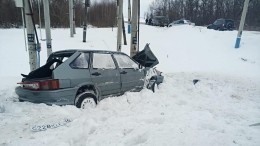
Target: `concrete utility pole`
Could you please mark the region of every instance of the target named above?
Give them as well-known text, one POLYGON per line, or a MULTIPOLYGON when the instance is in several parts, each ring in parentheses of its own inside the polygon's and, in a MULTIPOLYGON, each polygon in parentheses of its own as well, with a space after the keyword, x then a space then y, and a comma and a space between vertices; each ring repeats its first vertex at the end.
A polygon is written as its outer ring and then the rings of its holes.
POLYGON ((38 5, 39 15, 39 19, 38 17, 39 21, 39 25, 40 35, 41 41, 42 39, 42 34, 41 29, 42 29, 41 16, 41 10, 40 3, 41 5, 41 0, 38 0, 38 5))
POLYGON ((117 38, 117 51, 121 52, 122 35, 122 23, 123 19, 122 21, 123 11, 123 0, 118 0, 117 3, 118 1, 118 6, 119 10, 118 11, 118 23, 117 21, 118 25, 117 38))
POLYGON ((135 55, 136 54, 138 50, 137 41, 137 27, 138 11, 138 0, 132 0, 132 15, 131 30, 131 42, 130 55, 131 57, 135 55))
POLYGON ((49 56, 52 52, 52 44, 50 25, 50 20, 49 5, 49 0, 43 0, 44 12, 45 27, 46 37, 47 54, 47 57, 49 57, 49 56))
POLYGON ((75 1, 73 0, 73 34, 76 34, 76 28, 75 30, 76 25, 75 20, 75 1))
POLYGON ((128 34, 132 33, 131 32, 131 2, 130 1, 132 0, 128 0, 128 34))
POLYGON ((26 24, 27 33, 28 45, 29 60, 30 68, 31 71, 35 70, 37 66, 36 60, 37 56, 36 47, 35 38, 34 25, 33 27, 32 13, 30 9, 29 0, 23 0, 25 16, 26 24))
POLYGON ((87 9, 90 5, 90 1, 89 0, 85 0, 85 12, 84 21, 83 34, 83 42, 86 42, 86 38, 87 24, 87 9))
POLYGON ((124 45, 127 45, 126 35, 125 31, 124 18, 122 15, 123 20, 122 18, 122 25, 123 33, 124 45))
POLYGON ((235 48, 239 48, 242 34, 243 29, 244 25, 247 12, 248 8, 249 0, 245 0, 244 3, 244 5, 242 14, 239 27, 238 33, 236 41, 235 48))
POLYGON ((70 29, 70 37, 74 37, 73 24, 73 0, 69 0, 69 15, 70 29))

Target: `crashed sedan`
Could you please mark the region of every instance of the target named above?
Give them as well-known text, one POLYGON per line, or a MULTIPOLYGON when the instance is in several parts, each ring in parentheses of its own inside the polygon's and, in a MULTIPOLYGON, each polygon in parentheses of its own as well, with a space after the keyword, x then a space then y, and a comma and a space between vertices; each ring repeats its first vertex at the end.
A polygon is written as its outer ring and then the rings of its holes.
POLYGON ((148 45, 146 45, 145 49, 138 53, 132 58, 121 52, 90 50, 70 50, 58 51, 51 54, 47 60, 47 63, 41 67, 31 72, 27 75, 22 74, 23 78, 18 87, 16 87, 15 92, 19 97, 19 101, 27 101, 35 103, 44 103, 48 105, 56 104, 57 105, 74 105, 79 108, 95 107, 97 103, 106 97, 111 96, 121 95, 128 91, 139 91, 146 87, 154 91, 154 85, 162 83, 163 77, 160 72, 148 73, 155 70, 152 68, 159 63, 157 58, 153 54, 148 45))

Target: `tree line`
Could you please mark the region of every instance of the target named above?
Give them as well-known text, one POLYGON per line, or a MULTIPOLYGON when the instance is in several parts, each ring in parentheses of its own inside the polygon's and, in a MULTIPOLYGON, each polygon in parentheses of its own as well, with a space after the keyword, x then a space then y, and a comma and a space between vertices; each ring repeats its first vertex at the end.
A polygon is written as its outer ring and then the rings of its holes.
MULTIPOLYGON (((150 18, 154 16, 168 16, 169 20, 172 21, 184 18, 192 21, 196 23, 196 25, 200 25, 204 26, 214 22, 214 20, 221 18, 229 19, 233 19, 238 27, 241 17, 242 9, 243 11, 244 0, 155 0, 150 4, 148 12, 145 15, 146 18, 150 18)), ((256 29, 260 30, 260 0, 250 0, 246 20, 245 28, 250 29, 256 29)))
MULTIPOLYGON (((235 25, 238 27, 243 7, 244 0, 155 0, 150 4, 148 12, 145 15, 146 18, 151 18, 154 16, 168 16, 170 22, 176 20, 184 18, 192 21, 196 23, 196 25, 207 25, 214 22, 215 19, 221 18, 232 19, 235 21, 235 25)), ((88 17, 87 15, 88 24, 98 27, 107 27, 116 26, 117 0, 98 0, 91 3, 88 9, 88 17)), ((16 7, 14 0, 0 0, 0 27, 3 28, 17 27, 22 25, 22 16, 21 9, 16 7)), ((50 11, 51 27, 69 27, 69 0, 50 0, 50 11)), ((253 30, 260 30, 260 0, 250 0, 246 21, 245 28, 253 30)), ((79 27, 83 25, 85 9, 85 0, 74 0, 75 18, 76 26, 79 27)), ((43 10, 43 5, 44 4, 40 3, 40 8, 38 2, 43 0, 31 0, 32 4, 33 12, 33 16, 36 24, 39 24, 40 20, 44 23, 43 10), (41 12, 41 15, 39 19, 39 12, 41 12)))
MULTIPOLYGON (((110 27, 116 25, 116 20, 117 4, 115 0, 101 0, 93 2, 88 9, 88 14, 87 16, 88 24, 98 27, 110 27)), ((5 28, 18 27, 22 25, 22 16, 21 9, 16 7, 14 0, 0 0, 0 28, 5 28)), ((51 27, 55 28, 60 27, 62 28, 69 27, 69 0, 49 0, 50 4, 50 11, 51 27)), ((74 0, 75 17, 75 21, 77 28, 83 25, 85 10, 85 0, 74 0)), ((33 17, 36 24, 39 24, 41 19, 43 27, 44 25, 43 3, 39 3, 38 4, 39 0, 31 0, 32 7, 33 11, 33 17), (41 14, 39 17, 39 13, 41 14)))

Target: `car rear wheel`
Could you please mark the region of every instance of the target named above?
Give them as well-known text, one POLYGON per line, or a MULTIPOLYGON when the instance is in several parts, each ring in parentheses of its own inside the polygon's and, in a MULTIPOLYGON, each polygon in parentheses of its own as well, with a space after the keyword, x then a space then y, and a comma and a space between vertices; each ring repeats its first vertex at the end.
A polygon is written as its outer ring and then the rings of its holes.
POLYGON ((91 93, 85 92, 80 94, 76 97, 75 102, 75 104, 77 108, 85 109, 90 108, 95 108, 97 104, 96 97, 93 93, 91 93))
POLYGON ((24 102, 24 100, 20 99, 19 98, 19 102, 24 102))
POLYGON ((227 30, 232 30, 232 23, 227 23, 227 30))
POLYGON ((86 98, 82 101, 81 105, 81 109, 91 108, 95 108, 96 106, 96 104, 93 98, 86 98))

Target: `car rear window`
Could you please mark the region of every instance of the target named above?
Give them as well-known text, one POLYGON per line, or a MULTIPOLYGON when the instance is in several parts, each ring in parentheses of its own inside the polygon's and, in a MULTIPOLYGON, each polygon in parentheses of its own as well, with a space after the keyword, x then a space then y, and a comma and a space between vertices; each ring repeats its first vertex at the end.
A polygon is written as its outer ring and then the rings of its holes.
POLYGON ((89 68, 89 53, 81 53, 70 65, 71 68, 78 69, 84 69, 89 68))

